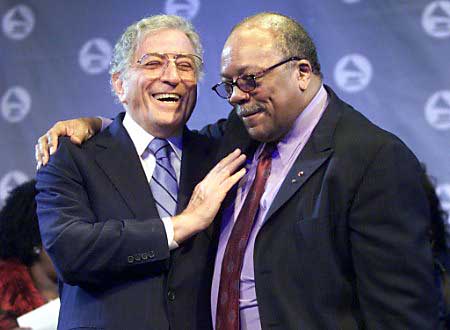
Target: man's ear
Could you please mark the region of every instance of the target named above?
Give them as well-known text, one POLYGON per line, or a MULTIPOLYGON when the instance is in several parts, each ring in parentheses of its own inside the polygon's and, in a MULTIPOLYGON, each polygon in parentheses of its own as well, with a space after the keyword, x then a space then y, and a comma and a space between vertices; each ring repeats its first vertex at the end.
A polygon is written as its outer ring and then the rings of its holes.
POLYGON ((121 77, 121 73, 119 72, 117 72, 112 74, 111 79, 112 85, 115 92, 118 98, 121 103, 127 103, 125 102, 123 81, 121 77))
POLYGON ((311 80, 312 76, 312 69, 311 65, 309 61, 304 59, 299 61, 296 64, 296 68, 298 73, 298 77, 299 87, 301 91, 305 91, 307 88, 311 80))

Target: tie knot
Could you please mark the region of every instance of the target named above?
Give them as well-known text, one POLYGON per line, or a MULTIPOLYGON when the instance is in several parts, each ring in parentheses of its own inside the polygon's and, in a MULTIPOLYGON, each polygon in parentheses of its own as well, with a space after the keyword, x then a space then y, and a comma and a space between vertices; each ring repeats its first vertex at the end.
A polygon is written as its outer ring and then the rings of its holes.
POLYGON ((166 139, 156 138, 155 138, 149 143, 148 148, 148 150, 157 158, 155 159, 160 159, 166 157, 168 157, 170 149, 170 145, 166 139))

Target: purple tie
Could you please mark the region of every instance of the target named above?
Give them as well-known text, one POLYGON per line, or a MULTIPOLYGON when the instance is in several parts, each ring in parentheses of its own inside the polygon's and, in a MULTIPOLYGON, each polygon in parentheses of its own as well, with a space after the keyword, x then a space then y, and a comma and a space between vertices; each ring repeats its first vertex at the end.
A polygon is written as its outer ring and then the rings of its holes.
POLYGON ((156 159, 156 165, 150 183, 150 185, 157 208, 160 217, 174 216, 176 212, 177 200, 178 186, 175 172, 170 162, 170 156, 171 147, 167 140, 158 138, 154 138, 147 147, 148 151, 154 155, 156 159))
POLYGON ((239 214, 233 228, 224 253, 222 264, 217 305, 216 326, 216 330, 240 330, 239 312, 240 278, 244 254, 247 244, 259 206, 260 200, 265 189, 266 182, 270 174, 271 168, 272 153, 276 145, 271 143, 266 145, 258 161, 255 179, 254 180, 239 214))

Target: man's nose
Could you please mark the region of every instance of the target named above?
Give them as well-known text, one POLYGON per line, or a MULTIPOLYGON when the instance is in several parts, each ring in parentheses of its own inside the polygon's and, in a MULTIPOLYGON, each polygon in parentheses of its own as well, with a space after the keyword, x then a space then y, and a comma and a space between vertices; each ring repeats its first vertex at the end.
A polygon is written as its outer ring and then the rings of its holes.
POLYGON ((248 101, 249 97, 250 97, 248 92, 245 92, 240 89, 237 85, 234 85, 232 91, 232 93, 228 101, 229 101, 230 104, 241 104, 247 101, 248 101))
POLYGON ((168 61, 167 65, 163 72, 161 76, 161 81, 166 82, 172 85, 177 85, 181 80, 176 65, 174 61, 168 61))

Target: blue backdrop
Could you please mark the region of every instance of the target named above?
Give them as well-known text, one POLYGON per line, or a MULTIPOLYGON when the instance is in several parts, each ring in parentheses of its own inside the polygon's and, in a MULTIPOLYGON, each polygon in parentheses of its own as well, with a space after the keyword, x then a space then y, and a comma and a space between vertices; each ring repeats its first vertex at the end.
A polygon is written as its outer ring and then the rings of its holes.
POLYGON ((199 101, 189 124, 190 128, 199 128, 226 115, 231 108, 209 89, 219 79, 220 50, 232 26, 246 16, 262 11, 277 11, 299 20, 311 34, 317 45, 325 82, 333 87, 339 96, 354 106, 378 125, 396 134, 406 142, 437 180, 439 195, 446 209, 450 211, 450 1, 402 0, 371 1, 367 0, 290 0, 278 1, 246 0, 209 1, 203 0, 136 0, 132 1, 112 0, 108 1, 80 0, 42 0, 38 1, 0 0, 1 31, 0 36, 0 138, 2 157, 0 164, 0 206, 12 187, 35 175, 34 145, 38 137, 56 121, 73 117, 99 115, 113 117, 121 108, 111 96, 107 70, 113 45, 126 26, 145 16, 160 13, 177 14, 189 18, 197 28, 203 40, 206 74, 199 86, 199 101))

